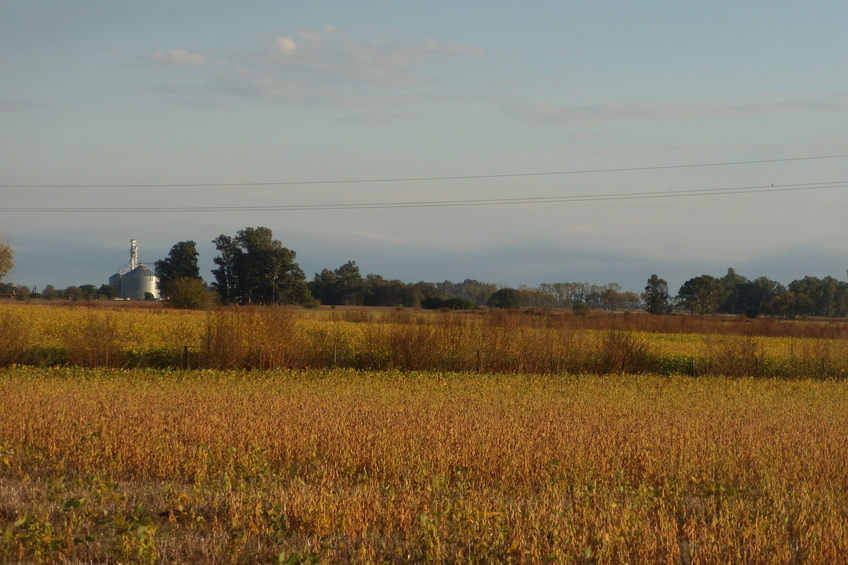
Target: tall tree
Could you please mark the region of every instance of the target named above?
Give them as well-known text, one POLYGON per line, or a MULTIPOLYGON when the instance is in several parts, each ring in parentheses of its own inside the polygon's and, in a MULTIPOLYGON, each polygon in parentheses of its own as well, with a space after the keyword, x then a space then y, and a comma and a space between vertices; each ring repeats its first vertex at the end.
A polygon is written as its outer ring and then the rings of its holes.
POLYGON ((414 307, 419 306, 424 297, 423 293, 416 285, 406 284, 399 280, 386 280, 380 275, 368 274, 365 279, 363 294, 363 304, 367 306, 395 306, 414 307))
POLYGON ((487 306, 494 308, 508 309, 517 308, 521 305, 522 298, 522 294, 520 290, 512 288, 503 288, 493 293, 489 298, 487 302, 487 306))
POLYGON ((460 283, 453 283, 449 281, 435 284, 436 293, 448 299, 453 298, 461 298, 467 300, 476 305, 484 305, 492 294, 498 289, 496 284, 490 283, 485 283, 472 279, 467 279, 460 283))
POLYGON ((683 305, 694 313, 700 315, 715 313, 725 300, 729 293, 723 280, 709 275, 702 275, 688 280, 682 285, 678 293, 678 299, 682 301, 683 305))
POLYGON ((807 276, 802 279, 796 280, 789 284, 788 290, 794 293, 798 302, 802 306, 799 310, 799 315, 807 315, 831 317, 843 314, 842 297, 844 284, 832 277, 827 276, 822 279, 812 276, 807 276))
POLYGON ((219 268, 213 271, 216 281, 214 285, 225 303, 254 304, 290 304, 304 302, 311 298, 303 272, 294 260, 296 255, 294 251, 284 247, 279 240, 273 239, 272 231, 266 227, 241 229, 234 238, 222 234, 213 241, 221 255, 213 260, 219 268))
POLYGON ((646 304, 646 310, 652 314, 667 314, 671 312, 672 308, 669 296, 668 285, 666 281, 655 274, 653 274, 648 280, 645 290, 642 297, 646 304))
POLYGON ((236 264, 237 255, 240 253, 238 243, 231 237, 223 234, 212 240, 220 254, 212 260, 219 267, 211 272, 216 280, 212 285, 217 292, 221 300, 225 304, 238 303, 240 298, 238 294, 238 278, 236 274, 237 269, 236 264))
POLYGON ((14 267, 14 255, 11 246, 1 241, 0 242, 0 280, 14 267))
POLYGON ((321 272, 315 274, 313 281, 309 282, 308 286, 312 296, 323 304, 328 305, 335 305, 342 304, 337 290, 338 284, 338 278, 335 272, 325 268, 321 272))
POLYGON ((363 296, 365 285, 365 280, 362 276, 359 268, 354 261, 349 261, 335 270, 335 274, 337 279, 337 288, 340 304, 348 305, 361 304, 363 300, 363 296))
POLYGON ((169 252, 167 258, 155 262, 155 271, 158 278, 157 285, 160 292, 166 295, 168 294, 168 284, 178 279, 185 279, 202 280, 198 265, 199 254, 194 241, 181 241, 174 245, 169 252))
POLYGON ((762 314, 771 314, 774 299, 786 293, 786 289, 781 283, 771 280, 764 276, 761 276, 754 280, 743 284, 737 287, 737 294, 741 301, 743 307, 742 311, 748 316, 754 318, 762 314))
POLYGON ((365 279, 361 276, 359 268, 354 261, 349 261, 334 271, 325 269, 315 275, 314 280, 308 285, 313 297, 319 300, 324 304, 339 305, 357 305, 363 302, 365 286, 365 279))

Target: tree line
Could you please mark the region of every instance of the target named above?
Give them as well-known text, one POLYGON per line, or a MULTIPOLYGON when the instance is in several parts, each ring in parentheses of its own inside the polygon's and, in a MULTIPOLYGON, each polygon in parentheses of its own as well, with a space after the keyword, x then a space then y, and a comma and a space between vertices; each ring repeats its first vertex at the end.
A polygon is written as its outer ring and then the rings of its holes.
POLYGON ((787 286, 763 276, 750 280, 730 268, 723 277, 700 275, 684 282, 675 298, 671 298, 666 281, 653 274, 648 281, 643 294, 646 310, 655 314, 667 314, 676 309, 683 309, 699 315, 719 314, 742 314, 754 318, 761 316, 784 318, 793 318, 809 316, 832 317, 848 317, 848 284, 829 276, 822 278, 807 276, 792 282, 787 286))
MULTIPOLYGON (((603 286, 581 283, 562 283, 543 285, 537 289, 526 287, 513 289, 469 279, 459 283, 448 281, 436 283, 422 281, 413 283, 387 279, 377 273, 363 276, 355 261, 349 261, 335 269, 325 268, 309 282, 295 260, 297 254, 274 239, 270 228, 259 227, 240 230, 233 237, 223 234, 213 240, 219 254, 213 260, 216 267, 212 272, 214 280, 208 287, 223 304, 256 305, 279 304, 415 307, 435 309, 471 309, 481 306, 500 308, 571 308, 578 304, 588 308, 622 309, 639 307, 639 297, 633 292, 621 292, 620 285, 613 283, 603 286)), ((165 259, 155 262, 161 293, 173 302, 191 307, 202 301, 204 285, 198 270, 196 244, 190 241, 177 243, 165 259)))
MULTIPOLYGON (((175 244, 164 259, 154 262, 160 294, 175 307, 203 309, 217 302, 227 305, 265 305, 278 304, 416 307, 435 309, 511 308, 572 309, 578 314, 594 310, 621 310, 644 309, 653 314, 669 314, 679 309, 699 315, 720 313, 793 318, 801 316, 848 317, 848 284, 831 277, 820 278, 809 276, 794 281, 787 286, 763 276, 750 280, 730 268, 724 276, 701 275, 685 281, 675 296, 671 295, 666 281, 655 274, 650 277, 641 296, 621 289, 618 283, 599 285, 588 283, 545 283, 537 287, 502 288, 495 284, 469 279, 456 283, 448 281, 407 283, 374 274, 362 275, 355 261, 349 261, 335 269, 324 268, 309 281, 295 260, 296 253, 282 245, 267 227, 248 227, 232 236, 223 234, 212 240, 218 253, 214 259, 213 280, 209 285, 202 278, 198 264, 199 256, 195 241, 182 241, 175 244)), ((118 290, 107 284, 96 287, 91 284, 58 289, 48 285, 40 292, 25 286, 0 283, 0 295, 12 295, 21 300, 33 298, 79 300, 109 299, 118 296, 118 290)), ((10 245, 0 242, 0 280, 14 264, 10 245)))

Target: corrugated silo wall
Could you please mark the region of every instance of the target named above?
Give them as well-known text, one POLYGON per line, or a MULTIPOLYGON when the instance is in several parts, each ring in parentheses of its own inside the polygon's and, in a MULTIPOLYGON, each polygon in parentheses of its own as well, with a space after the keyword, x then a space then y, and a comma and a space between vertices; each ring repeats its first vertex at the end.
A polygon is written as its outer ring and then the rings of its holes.
POLYGON ((159 297, 156 285, 156 276, 150 271, 146 269, 142 270, 139 268, 123 276, 121 283, 121 297, 136 300, 145 300, 145 293, 151 293, 155 298, 159 297))

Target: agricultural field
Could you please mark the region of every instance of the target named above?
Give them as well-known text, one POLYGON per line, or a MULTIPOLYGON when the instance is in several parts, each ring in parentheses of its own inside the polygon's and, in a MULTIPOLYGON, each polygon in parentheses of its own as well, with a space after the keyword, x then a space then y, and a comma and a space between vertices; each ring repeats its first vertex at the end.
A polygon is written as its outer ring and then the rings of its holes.
POLYGON ((0 306, 0 563, 133 563, 839 563, 848 552, 848 358, 843 325, 834 322, 760 323, 639 316, 580 317, 519 313, 452 314, 335 312, 268 309, 187 313, 158 309, 36 308, 0 306))
POLYGON ((475 371, 483 373, 598 374, 642 373, 797 378, 843 378, 848 376, 848 323, 841 321, 775 321, 630 314, 605 314, 582 316, 550 311, 498 311, 466 313, 422 312, 407 310, 374 312, 288 309, 278 307, 221 309, 208 312, 147 308, 0 304, 0 367, 8 365, 207 369, 322 369, 475 371))

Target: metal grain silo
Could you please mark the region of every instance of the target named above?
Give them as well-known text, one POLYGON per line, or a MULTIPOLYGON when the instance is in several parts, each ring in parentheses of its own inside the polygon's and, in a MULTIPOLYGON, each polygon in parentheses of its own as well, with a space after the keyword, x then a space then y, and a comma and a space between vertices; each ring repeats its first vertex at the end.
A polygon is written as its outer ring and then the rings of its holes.
POLYGON ((121 293, 121 297, 136 300, 144 300, 146 293, 150 293, 155 298, 159 297, 158 290, 156 285, 157 279, 155 273, 143 265, 139 266, 125 274, 120 278, 121 293))
POLYGON ((129 258, 123 267, 116 273, 109 278, 109 284, 119 290, 121 299, 144 300, 146 292, 152 294, 154 298, 159 299, 156 274, 138 261, 138 249, 136 240, 132 238, 129 258))

